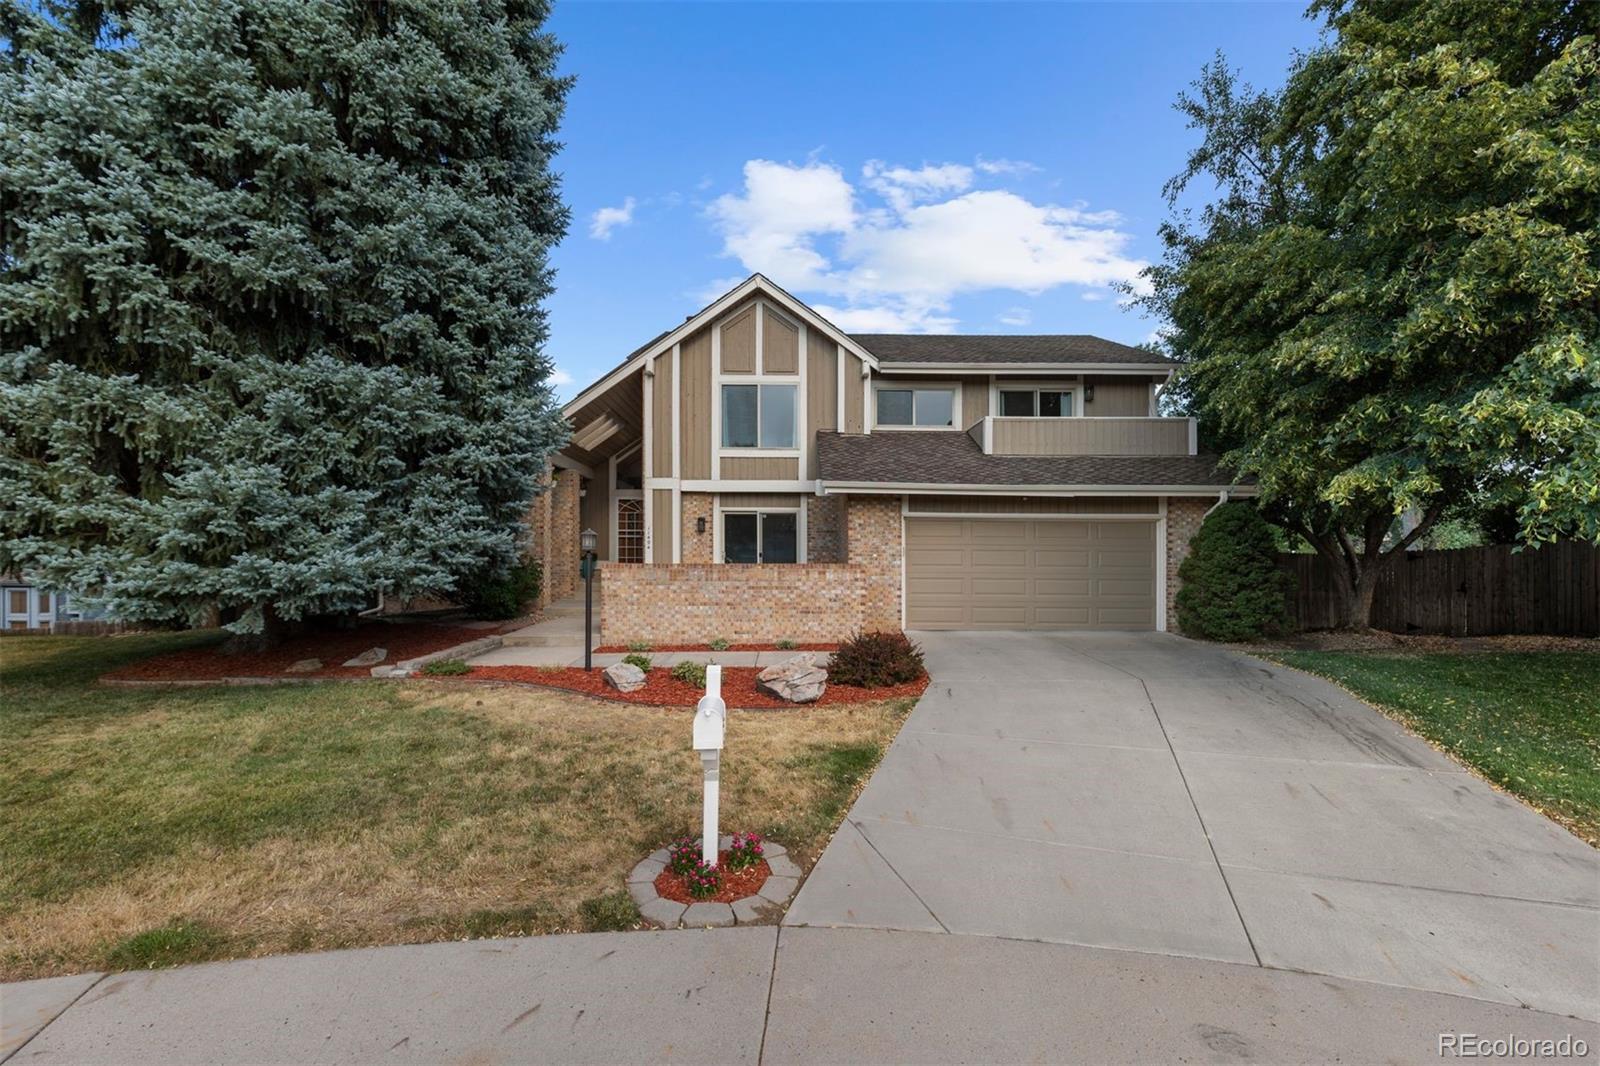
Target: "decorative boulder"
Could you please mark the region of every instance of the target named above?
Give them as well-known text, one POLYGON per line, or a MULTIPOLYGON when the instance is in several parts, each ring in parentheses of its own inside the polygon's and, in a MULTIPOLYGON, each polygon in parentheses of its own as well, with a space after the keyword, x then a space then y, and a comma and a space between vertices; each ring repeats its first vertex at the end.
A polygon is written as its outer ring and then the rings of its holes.
POLYGON ((323 666, 323 661, 315 657, 296 661, 284 669, 284 673, 311 673, 321 670, 323 666))
POLYGON ((763 670, 757 675, 757 689, 792 703, 806 703, 816 701, 825 692, 827 672, 816 665, 814 657, 807 652, 763 670))
POLYGON ((604 669, 603 674, 606 684, 624 693, 632 692, 644 686, 646 682, 646 674, 638 667, 629 663, 618 663, 604 669))
POLYGON ((374 647, 344 662, 343 667, 371 667, 383 662, 387 655, 386 649, 379 647, 374 647))

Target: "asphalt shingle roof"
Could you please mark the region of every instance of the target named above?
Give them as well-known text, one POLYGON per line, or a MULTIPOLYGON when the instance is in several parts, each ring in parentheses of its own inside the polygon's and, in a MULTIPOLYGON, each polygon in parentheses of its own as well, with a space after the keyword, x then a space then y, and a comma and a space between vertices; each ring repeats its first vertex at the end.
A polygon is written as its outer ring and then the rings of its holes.
POLYGON ((880 431, 867 435, 820 431, 817 436, 819 473, 822 481, 852 483, 986 485, 1096 485, 1229 486, 1236 480, 1218 465, 1216 456, 987 456, 968 433, 880 431))
POLYGON ((1154 353, 1089 335, 943 335, 921 334, 852 334, 851 338, 878 358, 881 363, 1021 364, 1089 363, 1167 366, 1177 365, 1174 361, 1154 353))

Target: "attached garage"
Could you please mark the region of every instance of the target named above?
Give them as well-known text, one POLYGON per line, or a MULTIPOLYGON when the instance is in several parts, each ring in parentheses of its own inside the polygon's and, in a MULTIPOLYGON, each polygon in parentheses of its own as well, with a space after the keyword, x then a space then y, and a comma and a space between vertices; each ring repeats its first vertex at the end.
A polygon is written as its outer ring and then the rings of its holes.
POLYGON ((1098 629, 1151 630, 1156 627, 1157 563, 1155 522, 1148 519, 909 517, 905 521, 905 612, 907 628, 939 630, 982 629, 1098 629))

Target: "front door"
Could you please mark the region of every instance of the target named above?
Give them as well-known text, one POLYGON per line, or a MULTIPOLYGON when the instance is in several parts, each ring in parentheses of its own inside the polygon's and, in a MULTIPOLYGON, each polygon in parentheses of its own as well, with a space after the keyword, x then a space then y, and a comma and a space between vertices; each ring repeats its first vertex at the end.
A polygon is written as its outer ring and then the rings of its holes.
POLYGON ((644 563, 644 520, 642 499, 623 498, 617 501, 616 527, 617 531, 617 563, 644 563))

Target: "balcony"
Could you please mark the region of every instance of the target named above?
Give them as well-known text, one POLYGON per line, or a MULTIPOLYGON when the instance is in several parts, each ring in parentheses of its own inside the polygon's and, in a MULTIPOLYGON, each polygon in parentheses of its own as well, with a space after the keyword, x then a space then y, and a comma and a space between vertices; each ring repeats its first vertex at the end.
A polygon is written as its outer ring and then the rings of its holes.
POLYGON ((986 454, 1016 456, 1181 456, 1197 454, 1197 436, 1195 419, 1179 417, 1086 417, 1042 418, 987 416, 967 431, 986 454))

